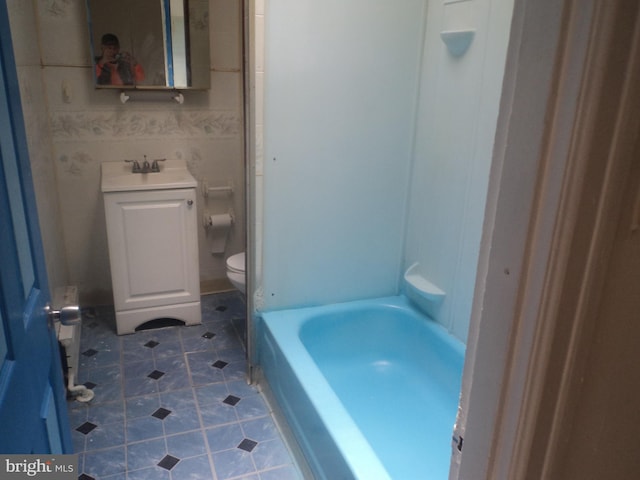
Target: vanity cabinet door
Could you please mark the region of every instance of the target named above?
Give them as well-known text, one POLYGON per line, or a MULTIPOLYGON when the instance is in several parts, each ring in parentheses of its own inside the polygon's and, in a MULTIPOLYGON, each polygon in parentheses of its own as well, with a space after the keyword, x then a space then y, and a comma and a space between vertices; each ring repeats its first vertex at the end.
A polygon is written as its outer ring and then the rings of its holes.
POLYGON ((199 301, 199 287, 196 206, 196 189, 184 189, 105 193, 105 206, 111 270, 115 309, 119 311, 199 301))

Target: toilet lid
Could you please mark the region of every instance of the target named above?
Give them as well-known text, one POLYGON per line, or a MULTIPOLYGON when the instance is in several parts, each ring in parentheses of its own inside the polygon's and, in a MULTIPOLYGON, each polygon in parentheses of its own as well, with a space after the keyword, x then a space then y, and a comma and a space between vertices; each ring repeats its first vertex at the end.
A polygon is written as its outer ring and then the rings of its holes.
POLYGON ((245 256, 244 252, 230 256, 227 260, 226 263, 229 270, 240 272, 245 272, 245 256))

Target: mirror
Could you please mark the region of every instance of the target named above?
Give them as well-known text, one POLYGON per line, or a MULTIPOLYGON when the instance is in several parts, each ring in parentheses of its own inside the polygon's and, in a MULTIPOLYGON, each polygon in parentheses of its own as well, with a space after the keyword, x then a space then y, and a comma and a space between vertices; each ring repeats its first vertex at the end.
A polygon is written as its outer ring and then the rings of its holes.
POLYGON ((208 0, 87 0, 87 6, 92 55, 94 62, 94 79, 96 88, 175 89, 208 89, 210 85, 208 0))

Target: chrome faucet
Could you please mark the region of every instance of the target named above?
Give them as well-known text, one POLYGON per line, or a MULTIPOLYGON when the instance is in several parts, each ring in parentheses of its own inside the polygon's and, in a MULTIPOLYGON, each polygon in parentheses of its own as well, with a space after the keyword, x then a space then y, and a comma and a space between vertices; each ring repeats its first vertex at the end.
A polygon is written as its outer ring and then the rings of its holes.
POLYGON ((142 169, 140 173, 149 173, 151 170, 151 166, 149 162, 146 158, 146 156, 145 154, 142 169))
POLYGON ((138 161, 136 160, 123 160, 127 163, 132 163, 132 173, 142 173, 142 170, 138 161))
POLYGON ((160 167, 158 163, 159 162, 163 162, 167 160, 165 159, 155 159, 152 164, 151 167, 151 172, 160 172, 160 167))
POLYGON ((139 173, 160 172, 160 167, 158 162, 166 161, 166 159, 157 159, 150 163, 147 159, 145 155, 141 166, 138 160, 123 160, 127 163, 132 163, 132 173, 139 173))

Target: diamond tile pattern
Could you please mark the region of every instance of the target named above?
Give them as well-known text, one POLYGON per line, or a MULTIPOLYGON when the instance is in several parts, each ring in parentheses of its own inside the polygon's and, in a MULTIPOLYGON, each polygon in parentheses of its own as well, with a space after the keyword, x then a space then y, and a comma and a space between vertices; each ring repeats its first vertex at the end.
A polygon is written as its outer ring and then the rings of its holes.
POLYGON ((223 401, 223 403, 233 406, 234 406, 242 399, 233 395, 228 395, 223 401))
POLYGON ((212 364, 212 366, 219 369, 223 369, 224 367, 228 365, 228 363, 224 361, 220 360, 218 360, 212 364))
POLYGON ((80 367, 77 380, 93 389, 95 396, 90 403, 68 402, 75 452, 79 454, 79 480, 95 480, 102 478, 115 480, 157 478, 162 480, 264 478, 284 480, 303 480, 261 395, 255 387, 247 384, 244 338, 244 301, 238 292, 202 296, 203 325, 194 326, 168 326, 140 331, 132 335, 116 336, 114 309, 107 307, 94 307, 90 313, 90 327, 82 330, 80 367))
POLYGON ((147 377, 157 380, 161 378, 165 373, 161 371, 155 370, 153 371, 147 375, 147 377))
POLYGON ((248 439, 244 438, 242 441, 238 446, 237 448, 250 452, 257 446, 258 442, 248 439))
POLYGON ((159 408, 159 409, 155 411, 152 415, 154 417, 163 420, 169 415, 171 414, 171 411, 164 408, 159 408))
POLYGON ((166 455, 157 465, 167 470, 171 470, 179 461, 180 460, 170 455, 166 455))
POLYGON ((76 432, 77 431, 85 435, 89 433, 97 427, 98 426, 90 422, 86 422, 76 428, 76 432))

